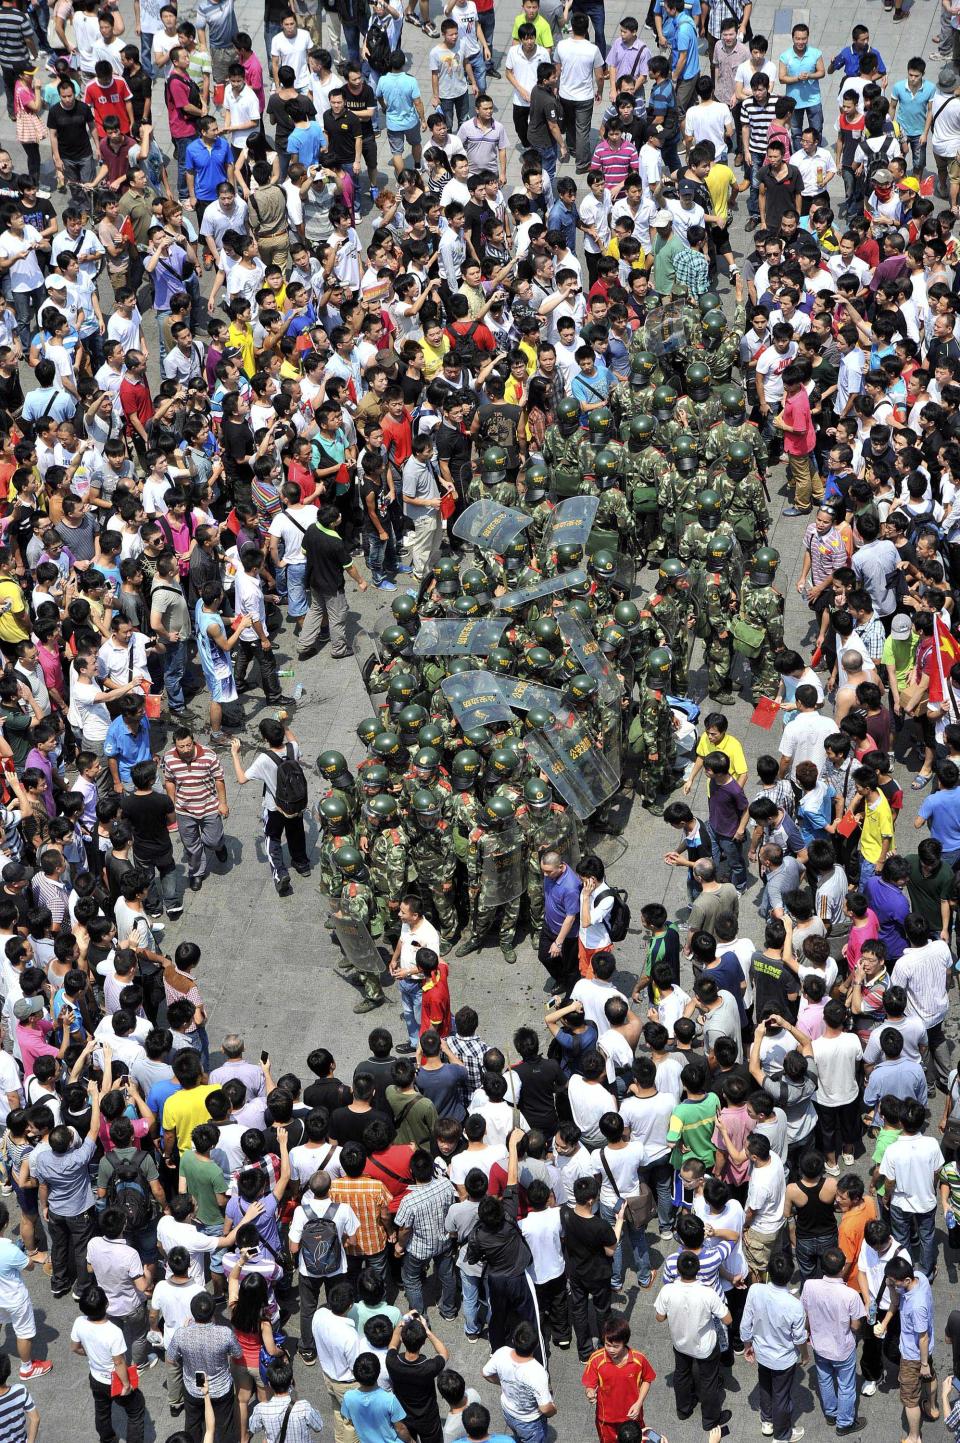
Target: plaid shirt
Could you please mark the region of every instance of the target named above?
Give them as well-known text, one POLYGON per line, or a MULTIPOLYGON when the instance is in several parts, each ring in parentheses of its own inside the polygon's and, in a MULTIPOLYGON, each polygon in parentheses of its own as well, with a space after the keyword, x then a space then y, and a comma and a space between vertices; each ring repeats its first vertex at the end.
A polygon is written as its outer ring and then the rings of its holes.
POLYGON ((685 285, 691 296, 696 297, 706 292, 709 288, 709 264, 706 256, 699 251, 686 247, 675 255, 673 261, 674 276, 677 283, 685 285))
POLYGON ((856 633, 863 642, 869 656, 875 662, 881 661, 886 636, 882 621, 874 615, 866 625, 856 628, 856 633))
POLYGON ((390 1203, 390 1194, 381 1182, 369 1177, 350 1178, 342 1177, 335 1180, 331 1185, 329 1193, 331 1200, 349 1205, 361 1223, 358 1232, 344 1244, 346 1252, 351 1255, 371 1256, 382 1252, 386 1245, 386 1233, 380 1220, 380 1211, 390 1203))
POLYGON ((481 1086, 484 1074, 483 1057, 488 1048, 486 1043, 477 1037, 467 1037, 451 1034, 445 1040, 447 1048, 467 1070, 471 1089, 475 1090, 481 1086))
POLYGON ((412 1258, 426 1260, 444 1252, 449 1246, 449 1238, 446 1226, 446 1216, 449 1208, 458 1198, 450 1179, 442 1177, 412 1187, 401 1203, 395 1216, 398 1228, 412 1228, 412 1234, 407 1244, 407 1251, 412 1258))
POLYGON ((322 1430, 322 1418, 306 1399, 297 1399, 290 1408, 291 1398, 287 1395, 258 1403, 249 1417, 251 1430, 263 1431, 269 1443, 277 1443, 282 1430, 283 1420, 289 1407, 290 1413, 284 1443, 313 1443, 322 1430))

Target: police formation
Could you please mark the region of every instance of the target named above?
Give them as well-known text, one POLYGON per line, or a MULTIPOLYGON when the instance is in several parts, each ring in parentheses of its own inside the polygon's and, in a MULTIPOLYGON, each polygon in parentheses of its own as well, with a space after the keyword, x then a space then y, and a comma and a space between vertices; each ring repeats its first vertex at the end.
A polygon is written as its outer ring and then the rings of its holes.
POLYGON ((321 801, 321 886, 335 905, 330 922, 345 953, 341 968, 363 990, 356 1012, 383 1003, 377 947, 399 935, 401 898, 415 889, 440 932, 443 947, 465 957, 495 932, 505 960, 515 963, 517 934, 524 919, 536 935, 544 916, 540 856, 553 849, 575 865, 589 834, 619 832, 634 801, 658 816, 677 781, 675 734, 683 715, 691 712, 686 680, 694 647, 702 641, 711 699, 730 704, 736 685, 749 686, 753 701, 779 684, 772 657, 783 645, 783 599, 773 585, 779 556, 767 545, 766 443, 746 417, 742 388, 731 380, 745 321, 741 306, 729 325, 713 293, 694 303, 676 293, 635 336, 628 379, 615 385, 606 404, 586 408, 570 395, 560 399, 542 447, 519 473, 509 474, 506 450, 486 449, 444 553, 417 590, 394 598, 391 623, 373 638, 362 633, 355 648, 371 708, 356 730, 367 752, 353 775, 339 751, 323 752, 316 764, 327 789, 321 801), (646 597, 637 593, 637 568, 656 566, 656 584, 646 597))

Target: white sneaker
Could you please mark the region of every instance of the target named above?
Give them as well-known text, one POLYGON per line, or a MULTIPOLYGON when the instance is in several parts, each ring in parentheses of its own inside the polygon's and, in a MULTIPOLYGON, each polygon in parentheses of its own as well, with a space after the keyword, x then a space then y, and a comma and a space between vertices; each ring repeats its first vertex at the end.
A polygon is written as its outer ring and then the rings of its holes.
POLYGON ((840 1173, 840 1169, 838 1165, 834 1164, 835 1165, 825 1165, 824 1171, 827 1176, 834 1177, 838 1177, 840 1173))
POLYGON ((854 1154, 843 1153, 841 1157, 843 1164, 847 1166, 852 1166, 855 1162, 854 1154))
POLYGON ((861 1397, 873 1397, 878 1391, 878 1381, 871 1380, 864 1383, 861 1388, 861 1397))
POLYGON ((805 1435, 805 1431, 803 1427, 795 1427, 788 1439, 782 1440, 781 1443, 799 1443, 805 1435))
POLYGON ((761 1435, 767 1437, 772 1437, 774 1430, 771 1422, 765 1422, 761 1421, 761 1435))

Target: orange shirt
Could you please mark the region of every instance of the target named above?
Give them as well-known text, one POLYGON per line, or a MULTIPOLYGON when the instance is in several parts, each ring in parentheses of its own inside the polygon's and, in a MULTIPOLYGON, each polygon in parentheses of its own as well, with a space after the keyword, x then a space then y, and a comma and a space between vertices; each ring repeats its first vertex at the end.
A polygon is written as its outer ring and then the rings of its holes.
MULTIPOLYGON (((838 1244, 848 1263, 855 1263, 858 1258, 866 1224, 877 1217, 876 1203, 872 1198, 865 1198, 860 1204, 841 1215, 838 1228, 838 1244)), ((846 1285, 857 1291, 856 1267, 853 1267, 846 1285)))
MULTIPOLYGON (((630 1349, 623 1360, 617 1364, 609 1358, 602 1347, 591 1355, 582 1374, 583 1387, 597 1391, 596 1416, 599 1421, 614 1424, 626 1421, 629 1409, 636 1403, 642 1383, 652 1383, 656 1377, 655 1371, 644 1354, 638 1350, 630 1349)), ((637 1420, 640 1428, 645 1427, 642 1412, 637 1420)))

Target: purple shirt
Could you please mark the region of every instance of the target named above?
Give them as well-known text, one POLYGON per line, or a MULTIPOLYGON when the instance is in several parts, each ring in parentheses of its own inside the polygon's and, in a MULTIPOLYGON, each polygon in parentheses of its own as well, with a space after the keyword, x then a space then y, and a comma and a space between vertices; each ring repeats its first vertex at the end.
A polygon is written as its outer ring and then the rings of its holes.
POLYGON ((747 799, 739 784, 731 779, 722 785, 712 780, 709 791, 708 814, 709 824, 718 837, 728 839, 733 837, 737 831, 741 818, 748 807, 747 799))
POLYGON ((209 1082, 221 1088, 227 1081, 235 1078, 245 1085, 248 1099, 265 1095, 266 1086, 263 1070, 258 1066, 240 1059, 227 1061, 209 1075, 209 1082))
POLYGON ((41 771, 46 779, 46 786, 44 796, 45 807, 49 816, 53 817, 56 813, 53 789, 53 769, 50 757, 34 746, 27 755, 25 762, 25 768, 35 768, 41 771))
POLYGON ((648 76, 650 53, 645 43, 639 38, 628 48, 618 36, 609 49, 606 59, 607 65, 613 69, 615 80, 619 80, 623 75, 631 75, 637 80, 638 89, 648 76))
POLYGON ((897 961, 906 949, 906 940, 903 923, 911 908, 905 894, 898 886, 885 882, 877 875, 868 879, 863 889, 869 905, 876 914, 880 928, 879 937, 886 944, 888 964, 897 961))
POLYGON ((545 912, 544 913, 546 930, 554 938, 559 932, 566 918, 572 915, 576 919, 567 936, 577 936, 579 931, 579 916, 581 880, 569 866, 565 866, 562 874, 556 878, 543 877, 545 912))
POLYGON ((859 1292, 849 1287, 842 1278, 824 1278, 810 1279, 802 1286, 801 1299, 807 1315, 811 1344, 815 1353, 828 1361, 843 1362, 856 1351, 856 1336, 850 1329, 850 1321, 865 1318, 865 1308, 859 1292))

